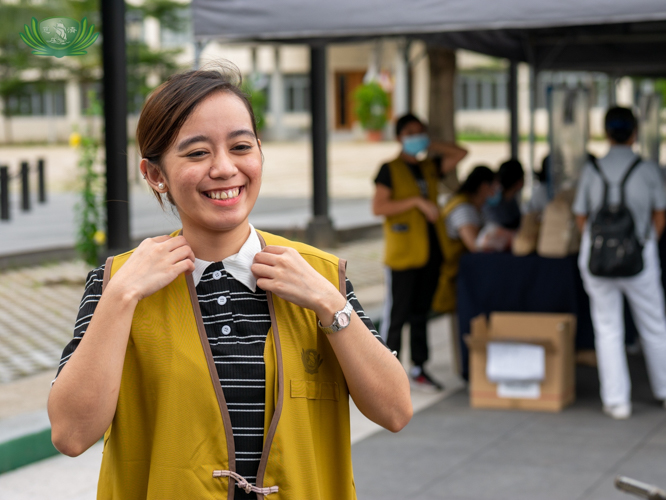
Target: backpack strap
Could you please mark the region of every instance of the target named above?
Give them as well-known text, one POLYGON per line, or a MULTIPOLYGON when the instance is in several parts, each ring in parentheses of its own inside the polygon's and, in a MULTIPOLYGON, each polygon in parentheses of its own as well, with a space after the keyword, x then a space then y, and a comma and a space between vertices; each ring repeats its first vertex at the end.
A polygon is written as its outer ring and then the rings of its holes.
MULTIPOLYGON (((625 203, 625 192, 624 187, 630 175, 642 161, 642 157, 637 156, 625 173, 619 185, 621 196, 620 201, 623 206, 625 203)), ((596 157, 590 157, 589 160, 593 167, 600 176, 604 184, 603 204, 607 205, 607 200, 609 184, 608 180, 599 166, 596 157)))
POLYGON ((608 197, 608 193, 609 183, 606 177, 603 173, 598 164, 596 157, 590 155, 589 160, 594 169, 596 170, 600 177, 604 185, 603 203, 602 206, 607 205, 608 197))
POLYGON ((636 158, 630 166, 622 179, 620 184, 621 196, 621 202, 624 206, 625 200, 625 191, 624 187, 628 179, 631 174, 637 167, 642 161, 642 157, 638 156, 636 158))

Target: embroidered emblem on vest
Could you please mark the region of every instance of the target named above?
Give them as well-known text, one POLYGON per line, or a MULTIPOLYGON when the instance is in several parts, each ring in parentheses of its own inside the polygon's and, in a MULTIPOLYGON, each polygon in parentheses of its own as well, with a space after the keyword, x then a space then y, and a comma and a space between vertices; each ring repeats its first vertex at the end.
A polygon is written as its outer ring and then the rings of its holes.
POLYGON ((316 374, 319 368, 323 362, 323 359, 315 349, 307 349, 309 350, 302 349, 301 355, 303 364, 306 372, 312 374, 316 374))

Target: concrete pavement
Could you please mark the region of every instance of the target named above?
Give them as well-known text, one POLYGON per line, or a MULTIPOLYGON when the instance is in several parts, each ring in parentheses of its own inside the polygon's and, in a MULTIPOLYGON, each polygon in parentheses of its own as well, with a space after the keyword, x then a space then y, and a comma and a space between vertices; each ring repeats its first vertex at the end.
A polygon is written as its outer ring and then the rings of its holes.
POLYGON ((595 368, 578 367, 577 401, 573 406, 557 414, 509 411, 471 410, 466 391, 461 391, 419 413, 398 436, 383 431, 353 446, 356 484, 359 499, 405 500, 533 500, 626 500, 632 497, 613 489, 613 477, 623 474, 662 487, 666 487, 666 411, 651 397, 642 356, 630 356, 630 363, 634 388, 634 415, 627 421, 615 421, 602 414, 595 368))

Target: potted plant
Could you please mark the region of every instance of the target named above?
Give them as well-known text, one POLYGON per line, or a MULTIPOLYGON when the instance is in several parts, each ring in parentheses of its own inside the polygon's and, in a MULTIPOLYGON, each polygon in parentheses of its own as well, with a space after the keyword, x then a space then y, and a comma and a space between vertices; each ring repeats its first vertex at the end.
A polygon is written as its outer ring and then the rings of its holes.
POLYGON ((382 136, 383 130, 388 120, 389 98, 387 93, 377 81, 371 81, 360 86, 354 91, 355 107, 355 112, 363 128, 368 131, 368 139, 376 141, 381 140, 382 136))

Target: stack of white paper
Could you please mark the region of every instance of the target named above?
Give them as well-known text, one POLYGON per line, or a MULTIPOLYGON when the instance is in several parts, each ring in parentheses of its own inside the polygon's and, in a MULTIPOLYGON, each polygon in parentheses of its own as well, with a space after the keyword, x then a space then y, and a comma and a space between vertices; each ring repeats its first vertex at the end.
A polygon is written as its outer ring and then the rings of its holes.
POLYGON ((536 399, 540 397, 540 383, 545 377, 545 350, 543 346, 523 343, 497 342, 489 342, 487 346, 487 360, 486 373, 488 380, 498 384, 497 394, 501 397, 514 398, 527 398, 536 399))

